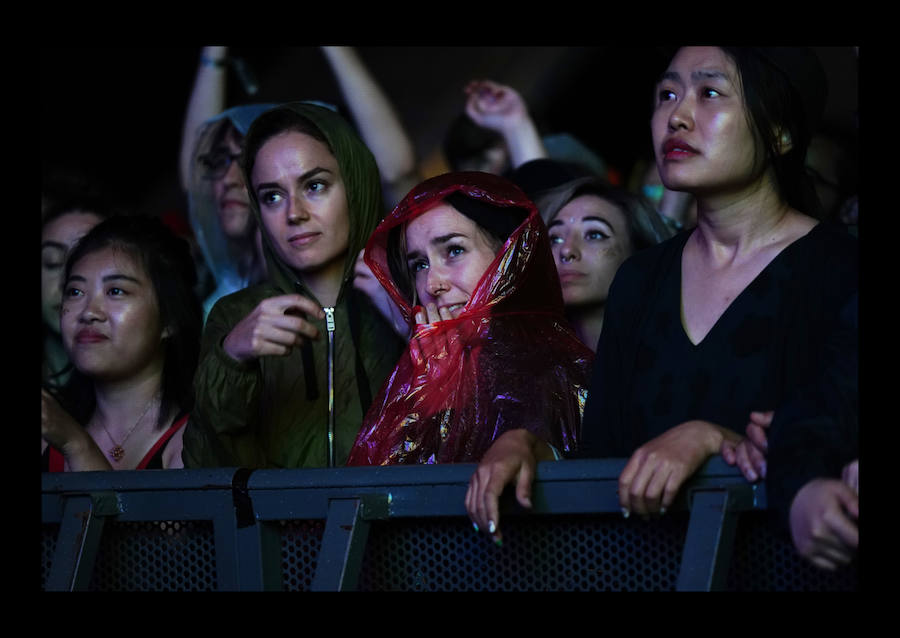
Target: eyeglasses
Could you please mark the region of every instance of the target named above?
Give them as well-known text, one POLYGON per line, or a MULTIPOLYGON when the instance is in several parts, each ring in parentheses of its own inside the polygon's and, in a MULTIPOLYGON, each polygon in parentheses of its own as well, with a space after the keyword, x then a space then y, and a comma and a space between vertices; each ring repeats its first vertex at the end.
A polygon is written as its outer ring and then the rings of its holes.
POLYGON ((226 151, 212 151, 212 152, 198 156, 197 161, 201 171, 201 175, 204 179, 213 180, 219 179, 227 173, 233 161, 240 158, 240 153, 230 153, 226 151))

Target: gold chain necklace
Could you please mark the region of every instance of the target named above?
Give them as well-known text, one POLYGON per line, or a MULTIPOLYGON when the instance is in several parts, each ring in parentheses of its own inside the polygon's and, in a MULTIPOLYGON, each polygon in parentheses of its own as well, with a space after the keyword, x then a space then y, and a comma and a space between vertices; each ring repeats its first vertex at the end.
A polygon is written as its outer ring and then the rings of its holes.
POLYGON ((148 412, 157 396, 155 394, 148 402, 144 411, 123 439, 121 443, 117 443, 111 435, 104 422, 105 420, 101 420, 101 425, 114 446, 109 450, 108 454, 112 457, 114 461, 118 462, 124 457, 125 453, 123 445, 141 422, 148 412))

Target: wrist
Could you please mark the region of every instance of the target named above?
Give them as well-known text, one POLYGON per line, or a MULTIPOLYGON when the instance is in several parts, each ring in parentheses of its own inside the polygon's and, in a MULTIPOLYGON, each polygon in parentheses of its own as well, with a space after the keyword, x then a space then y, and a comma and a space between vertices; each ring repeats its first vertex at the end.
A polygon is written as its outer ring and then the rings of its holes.
POLYGON ((699 429, 701 433, 700 438, 704 443, 704 447, 710 456, 715 455, 720 453, 722 445, 726 439, 733 439, 738 442, 741 437, 715 424, 705 421, 698 421, 692 422, 695 428, 699 429))
POLYGON ((88 449, 93 440, 87 430, 79 426, 78 428, 73 428, 69 437, 60 447, 59 450, 67 461, 81 457, 88 449))
POLYGON ((224 70, 228 63, 228 57, 218 57, 208 56, 205 52, 201 54, 200 61, 201 67, 207 68, 224 70))
POLYGON ((510 115, 502 120, 501 127, 501 132, 506 135, 513 135, 517 136, 526 135, 533 135, 537 133, 534 127, 533 122, 526 113, 510 115))

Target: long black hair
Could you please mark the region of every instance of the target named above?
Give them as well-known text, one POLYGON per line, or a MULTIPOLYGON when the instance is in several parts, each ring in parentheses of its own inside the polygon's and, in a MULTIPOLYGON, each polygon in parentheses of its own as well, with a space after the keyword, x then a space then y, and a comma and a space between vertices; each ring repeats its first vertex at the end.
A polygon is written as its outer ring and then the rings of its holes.
POLYGON ((821 219, 823 212, 812 181, 805 170, 805 158, 811 139, 816 132, 823 116, 827 98, 827 80, 821 64, 813 51, 805 47, 721 47, 722 51, 734 62, 739 73, 746 107, 751 127, 759 137, 766 162, 772 166, 779 194, 792 208, 821 219), (790 150, 781 153, 783 136, 790 140, 790 150))

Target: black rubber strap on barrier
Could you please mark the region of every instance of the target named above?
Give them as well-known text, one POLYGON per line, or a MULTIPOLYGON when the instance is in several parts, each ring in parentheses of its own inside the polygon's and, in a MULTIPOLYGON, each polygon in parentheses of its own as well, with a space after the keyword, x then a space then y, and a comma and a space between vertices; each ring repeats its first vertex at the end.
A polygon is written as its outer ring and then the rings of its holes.
POLYGON ((236 523, 238 528, 245 528, 255 524, 255 517, 253 509, 252 501, 249 494, 248 487, 249 478, 253 471, 252 469, 244 468, 238 468, 232 479, 232 489, 233 501, 236 517, 236 523))

